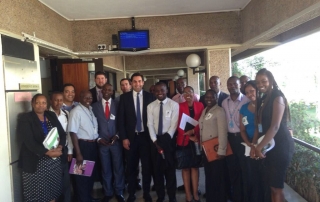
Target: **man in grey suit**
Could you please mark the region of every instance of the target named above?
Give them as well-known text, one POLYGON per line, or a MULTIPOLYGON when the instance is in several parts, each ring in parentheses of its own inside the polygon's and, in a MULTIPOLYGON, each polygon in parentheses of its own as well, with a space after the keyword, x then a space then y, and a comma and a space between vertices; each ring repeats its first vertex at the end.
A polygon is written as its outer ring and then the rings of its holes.
POLYGON ((111 97, 113 94, 113 86, 110 84, 103 85, 101 90, 102 94, 102 99, 92 105, 94 115, 96 116, 98 123, 98 132, 99 136, 97 140, 99 147, 100 157, 102 168, 103 187, 105 196, 102 202, 109 202, 113 197, 114 193, 114 189, 118 202, 124 202, 123 192, 124 186, 124 174, 122 154, 122 143, 119 139, 116 122, 117 112, 117 103, 111 97), (114 186, 113 188, 113 184, 112 175, 114 176, 114 186))

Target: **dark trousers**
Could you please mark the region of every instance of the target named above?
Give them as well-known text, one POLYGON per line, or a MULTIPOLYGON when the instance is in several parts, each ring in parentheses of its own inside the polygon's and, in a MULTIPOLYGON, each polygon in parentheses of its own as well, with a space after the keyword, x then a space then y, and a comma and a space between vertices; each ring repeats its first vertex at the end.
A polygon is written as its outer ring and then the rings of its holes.
MULTIPOLYGON (((74 177, 76 193, 76 201, 79 202, 88 202, 92 200, 91 193, 91 192, 93 188, 95 178, 97 173, 96 169, 97 169, 95 164, 91 177, 76 175, 72 176, 74 177)), ((88 142, 80 140, 79 139, 79 144, 80 150, 84 160, 97 161, 98 159, 98 147, 96 142, 88 142)))
POLYGON ((62 170, 63 174, 62 183, 62 195, 56 200, 59 202, 70 202, 71 200, 71 184, 70 184, 69 163, 67 160, 67 157, 68 149, 66 145, 63 149, 64 149, 64 155, 60 157, 65 159, 62 160, 62 170))
POLYGON ((130 150, 126 150, 127 165, 128 179, 128 191, 129 195, 134 195, 136 190, 136 185, 137 167, 139 164, 139 159, 141 159, 142 171, 142 175, 143 197, 145 198, 149 198, 151 178, 151 153, 150 155, 151 150, 150 148, 151 140, 149 134, 145 132, 143 132, 138 135, 134 136, 133 140, 130 140, 130 150))
POLYGON ((169 139, 167 145, 165 141, 161 140, 164 135, 160 136, 157 136, 158 140, 157 141, 164 151, 165 158, 164 160, 161 154, 160 155, 154 144, 155 143, 151 143, 151 152, 154 171, 155 181, 155 186, 158 198, 159 199, 164 199, 165 197, 165 185, 166 183, 166 188, 169 199, 170 200, 171 200, 175 199, 176 191, 176 171, 173 158, 175 151, 172 147, 171 142, 171 137, 167 138, 169 139), (161 146, 165 144, 166 144, 164 147, 161 146))
POLYGON ((233 202, 241 202, 245 201, 243 198, 243 188, 242 175, 240 161, 242 157, 243 155, 244 157, 244 149, 242 144, 241 146, 242 139, 240 135, 240 133, 236 134, 236 135, 232 133, 228 133, 228 140, 232 149, 233 153, 233 154, 226 157, 227 164, 229 176, 231 187, 231 193, 232 193, 231 197, 233 202))
POLYGON ((205 178, 206 199, 207 202, 226 202, 227 200, 226 184, 225 175, 224 173, 228 171, 225 170, 225 159, 220 159, 222 160, 216 160, 211 162, 207 162, 207 160, 204 164, 205 178))

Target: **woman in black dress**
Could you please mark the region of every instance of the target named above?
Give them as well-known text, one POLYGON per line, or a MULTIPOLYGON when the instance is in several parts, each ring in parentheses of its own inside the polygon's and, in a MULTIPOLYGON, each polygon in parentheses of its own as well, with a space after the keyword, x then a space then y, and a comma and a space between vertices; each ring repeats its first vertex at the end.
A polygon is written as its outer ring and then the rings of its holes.
POLYGON ((285 202, 283 191, 285 175, 286 170, 288 167, 293 155, 294 147, 293 140, 287 127, 287 121, 289 118, 289 112, 287 100, 279 88, 271 72, 264 68, 259 71, 256 76, 256 83, 260 94, 257 98, 256 125, 260 136, 265 135, 263 139, 255 148, 254 152, 251 153, 253 158, 259 159, 264 158, 264 163, 265 167, 263 172, 268 185, 271 189, 271 198, 273 202, 285 202), (275 147, 266 153, 263 152, 263 148, 272 140, 273 137, 275 142, 275 147))
POLYGON ((47 100, 45 96, 41 94, 36 94, 32 99, 32 111, 24 114, 20 118, 18 124, 18 134, 22 142, 21 150, 19 160, 19 167, 22 168, 23 193, 24 197, 24 201, 30 201, 53 202, 61 195, 62 179, 62 169, 60 156, 62 155, 62 149, 65 144, 66 139, 66 135, 56 115, 52 112, 47 110, 47 100), (48 133, 53 127, 57 127, 60 139, 58 147, 55 149, 48 150, 43 146, 43 142, 48 133))

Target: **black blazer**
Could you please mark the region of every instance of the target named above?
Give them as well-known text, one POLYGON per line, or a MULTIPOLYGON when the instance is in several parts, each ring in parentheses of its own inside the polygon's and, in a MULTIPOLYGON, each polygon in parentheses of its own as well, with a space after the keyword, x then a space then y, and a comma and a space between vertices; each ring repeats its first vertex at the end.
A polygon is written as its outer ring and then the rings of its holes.
MULTIPOLYGON (((220 106, 221 108, 222 102, 222 101, 228 97, 229 95, 221 91, 220 90, 220 95, 218 101, 218 106, 220 106)), ((205 95, 204 95, 200 97, 200 101, 204 106, 205 109, 206 105, 206 104, 204 99, 205 95)))
POLYGON ((96 86, 94 87, 93 88, 89 90, 91 92, 92 96, 92 104, 96 102, 97 102, 97 95, 96 86))
MULTIPOLYGON (((136 122, 136 115, 133 97, 133 91, 131 91, 121 95, 118 110, 118 118, 117 122, 118 124, 119 136, 121 140, 128 139, 132 142, 135 134, 136 122)), ((144 130, 149 137, 148 131, 147 122, 147 107, 150 103, 154 101, 154 96, 150 93, 143 91, 143 112, 142 114, 144 130)))
MULTIPOLYGON (((25 113, 21 115, 18 120, 18 129, 17 127, 18 137, 22 143, 19 160, 19 166, 24 172, 33 173, 36 171, 37 165, 40 158, 43 157, 48 150, 43 146, 43 142, 45 138, 43 130, 38 117, 32 110, 31 112, 25 113)), ((55 113, 50 111, 44 111, 47 118, 51 123, 53 127, 57 127, 60 139, 59 145, 65 146, 66 142, 66 134, 59 121, 55 113)))

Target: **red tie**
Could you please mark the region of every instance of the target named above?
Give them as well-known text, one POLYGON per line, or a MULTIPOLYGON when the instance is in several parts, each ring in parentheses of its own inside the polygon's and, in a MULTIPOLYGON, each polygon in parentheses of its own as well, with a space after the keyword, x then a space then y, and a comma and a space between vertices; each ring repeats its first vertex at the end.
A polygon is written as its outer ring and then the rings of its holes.
POLYGON ((109 110, 108 102, 108 100, 106 103, 105 111, 105 115, 108 120, 110 112, 109 110))

